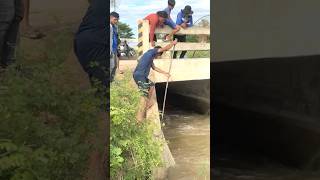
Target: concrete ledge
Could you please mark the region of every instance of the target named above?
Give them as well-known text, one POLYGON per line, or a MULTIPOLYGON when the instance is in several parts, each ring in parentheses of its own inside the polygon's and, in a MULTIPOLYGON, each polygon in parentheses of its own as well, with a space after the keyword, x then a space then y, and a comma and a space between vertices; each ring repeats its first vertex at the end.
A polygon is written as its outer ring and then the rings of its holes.
MULTIPOLYGON (((205 51, 210 50, 210 43, 179 43, 181 42, 177 43, 176 47, 175 48, 176 51, 180 51, 184 50, 189 51, 205 51)), ((166 43, 164 42, 162 43, 156 43, 156 45, 158 45, 162 47, 163 47, 169 44, 170 43, 166 43)), ((172 51, 173 49, 174 48, 169 49, 172 51)))
MULTIPOLYGON (((189 27, 191 28, 183 29, 182 29, 175 34, 188 35, 210 35, 210 28, 198 27, 189 27)), ((157 34, 168 34, 172 32, 172 28, 168 27, 170 26, 166 26, 163 28, 157 28, 155 32, 157 34)))
MULTIPOLYGON (((171 76, 169 80, 170 81, 184 81, 195 80, 210 79, 210 59, 208 58, 192 58, 190 59, 174 59, 172 62, 171 76)), ((170 59, 155 59, 154 62, 155 66, 165 71, 169 71, 170 61, 170 59)), ((121 61, 120 62, 120 67, 123 71, 124 70, 128 69, 132 71, 136 66, 137 65, 137 61, 133 60, 123 60, 121 61)), ((149 78, 155 82, 167 82, 167 78, 163 75, 152 70, 151 71, 150 75, 154 74, 153 78, 149 78)))
MULTIPOLYGON (((195 58, 193 59, 175 59, 172 61, 171 76, 168 81, 184 81, 195 80, 210 79, 210 59, 208 58, 195 58)), ((169 71, 170 61, 169 59, 165 60, 161 59, 163 60, 155 60, 154 62, 155 66, 165 71, 169 71)), ((156 82, 165 82, 167 81, 167 77, 159 73, 152 70, 152 73, 156 74, 154 75, 155 79, 152 79, 156 82)))

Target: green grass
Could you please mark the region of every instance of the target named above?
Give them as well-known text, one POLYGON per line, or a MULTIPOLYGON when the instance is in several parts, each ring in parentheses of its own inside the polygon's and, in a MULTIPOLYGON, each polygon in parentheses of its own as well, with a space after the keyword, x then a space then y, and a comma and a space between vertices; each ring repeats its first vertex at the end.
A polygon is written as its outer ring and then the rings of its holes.
POLYGON ((135 86, 131 83, 131 74, 127 72, 124 78, 117 81, 112 84, 111 89, 111 131, 110 142, 111 140, 110 161, 111 179, 124 179, 128 180, 137 179, 151 179, 152 175, 152 170, 156 167, 161 165, 161 144, 153 136, 155 126, 152 122, 147 120, 144 123, 138 124, 136 119, 136 115, 139 103, 140 94, 135 86))
POLYGON ((81 179, 84 177, 88 166, 88 157, 93 148, 93 144, 89 143, 89 139, 96 136, 97 128, 99 120, 98 115, 99 110, 98 108, 99 102, 94 95, 95 89, 82 90, 73 88, 68 85, 62 88, 57 82, 62 81, 65 75, 64 63, 72 47, 72 37, 70 31, 48 33, 49 37, 45 40, 39 41, 33 41, 23 40, 20 49, 17 64, 13 65, 3 74, 1 74, 0 85, 0 115, 1 119, 0 124, 0 179, 38 180, 62 179, 66 180, 81 179))
POLYGON ((186 54, 188 58, 210 58, 210 51, 188 51, 187 54, 186 54))

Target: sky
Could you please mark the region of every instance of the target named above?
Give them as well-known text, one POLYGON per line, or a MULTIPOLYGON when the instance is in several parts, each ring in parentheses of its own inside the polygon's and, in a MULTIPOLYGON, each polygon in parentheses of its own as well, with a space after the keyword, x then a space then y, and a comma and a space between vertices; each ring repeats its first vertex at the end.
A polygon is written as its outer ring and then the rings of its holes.
MULTIPOLYGON (((166 8, 167 6, 167 0, 148 0, 150 1, 142 0, 118 0, 118 5, 115 10, 120 14, 120 21, 127 24, 133 29, 133 33, 137 36, 137 20, 142 19, 151 13, 155 13, 166 8)), ((210 15, 210 0, 186 0, 182 1, 180 0, 176 0, 175 8, 171 12, 171 17, 175 22, 178 12, 186 6, 184 5, 190 5, 194 12, 193 16, 194 22, 203 16, 210 15)), ((114 11, 113 7, 111 7, 111 11, 114 11)))

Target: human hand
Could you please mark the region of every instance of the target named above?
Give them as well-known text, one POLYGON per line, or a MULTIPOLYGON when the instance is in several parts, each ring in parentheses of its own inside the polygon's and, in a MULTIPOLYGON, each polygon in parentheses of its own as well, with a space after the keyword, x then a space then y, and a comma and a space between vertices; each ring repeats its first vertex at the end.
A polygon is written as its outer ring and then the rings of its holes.
POLYGON ((182 23, 181 26, 184 30, 185 29, 187 28, 187 24, 186 23, 182 23))
POLYGON ((165 40, 170 40, 171 36, 169 33, 167 36, 166 34, 165 40))
POLYGON ((176 45, 178 42, 178 40, 176 39, 171 43, 174 45, 176 45))

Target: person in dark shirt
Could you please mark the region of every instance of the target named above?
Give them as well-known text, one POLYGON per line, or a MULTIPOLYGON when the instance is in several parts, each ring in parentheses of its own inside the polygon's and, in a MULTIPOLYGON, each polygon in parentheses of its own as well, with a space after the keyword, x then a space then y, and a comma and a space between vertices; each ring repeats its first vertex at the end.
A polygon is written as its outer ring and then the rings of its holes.
POLYGON ((75 36, 74 41, 74 51, 77 58, 83 69, 88 75, 91 83, 93 87, 97 88, 97 96, 101 98, 101 107, 103 111, 110 112, 110 100, 109 96, 110 78, 110 62, 109 60, 110 56, 108 52, 109 50, 109 32, 108 17, 109 13, 108 6, 108 1, 102 0, 92 0, 88 9, 85 15, 75 36))
MULTIPOLYGON (((91 0, 85 15, 74 38, 74 50, 79 62, 84 70, 88 75, 93 86, 98 89, 96 94, 101 100, 101 107, 103 115, 106 120, 103 125, 105 130, 109 133, 110 115, 110 98, 109 93, 110 81, 109 44, 109 27, 108 23, 109 9, 109 1, 103 0, 91 0)), ((96 164, 95 166, 100 168, 96 169, 97 172, 92 173, 94 177, 91 179, 101 179, 106 180, 110 173, 106 165, 110 163, 108 155, 109 153, 109 138, 103 139, 105 143, 104 147, 108 147, 104 151, 104 153, 98 151, 94 158, 90 158, 90 163, 96 164), (95 158, 100 159, 98 162, 95 158)))
MULTIPOLYGON (((191 10, 191 6, 188 5, 178 13, 177 16, 176 24, 181 26, 184 29, 188 28, 193 26, 193 16, 192 18, 193 11, 191 10)), ((174 35, 174 38, 177 38, 179 42, 186 42, 186 35, 174 35)), ((184 58, 184 57, 187 52, 188 51, 182 51, 180 55, 180 59, 184 58)), ((177 51, 175 51, 173 57, 174 58, 176 58, 177 54, 177 51)))
POLYGON ((177 44, 177 40, 176 40, 164 47, 157 46, 152 49, 149 50, 145 53, 143 55, 140 59, 133 73, 133 77, 143 97, 141 100, 140 105, 142 104, 143 108, 140 109, 138 114, 137 117, 138 121, 142 121, 146 114, 146 110, 150 108, 153 104, 151 100, 154 90, 154 83, 150 80, 148 78, 150 71, 151 68, 156 71, 165 75, 169 78, 170 74, 154 66, 153 60, 159 56, 161 56, 163 52, 168 50, 172 48, 173 46, 177 44))
POLYGON ((108 38, 109 38, 108 34, 109 30, 108 21, 108 1, 102 0, 92 0, 88 9, 85 15, 75 36, 74 43, 74 51, 77 57, 79 62, 82 66, 84 70, 88 75, 93 85, 97 82, 101 84, 106 89, 109 85, 109 80, 110 76, 109 71, 109 57, 108 50, 109 43, 108 38))
POLYGON ((1 0, 0 3, 0 66, 1 68, 5 68, 9 65, 15 62, 16 56, 16 48, 18 39, 19 31, 19 27, 20 23, 23 18, 24 11, 22 0, 1 0))
POLYGON ((168 18, 165 20, 164 24, 167 25, 173 29, 174 29, 174 32, 171 34, 166 34, 164 37, 164 41, 166 41, 171 38, 171 36, 180 30, 180 26, 176 25, 176 23, 172 20, 171 16, 171 12, 173 9, 175 5, 175 0, 168 0, 168 6, 162 11, 164 11, 168 14, 168 18))

